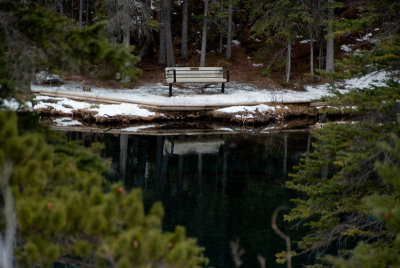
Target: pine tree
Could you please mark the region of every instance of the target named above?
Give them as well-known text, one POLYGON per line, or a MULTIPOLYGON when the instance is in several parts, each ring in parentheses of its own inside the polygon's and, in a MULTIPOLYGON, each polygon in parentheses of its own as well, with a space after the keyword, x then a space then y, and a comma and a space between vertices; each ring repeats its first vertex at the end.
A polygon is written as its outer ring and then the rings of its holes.
POLYGON ((400 206, 399 202, 400 198, 400 140, 399 136, 393 133, 392 140, 380 144, 380 147, 386 152, 384 161, 376 163, 376 169, 379 176, 386 187, 382 192, 378 192, 370 196, 365 197, 362 201, 372 214, 384 224, 386 233, 385 237, 375 242, 369 243, 362 242, 358 244, 356 248, 350 252, 350 257, 345 259, 329 257, 328 261, 338 267, 372 267, 400 267, 400 244, 396 239, 400 234, 400 218, 399 216, 400 206))
MULTIPOLYGON (((356 90, 340 97, 331 99, 331 104, 339 107, 358 107, 346 111, 354 114, 354 119, 361 122, 353 124, 349 123, 345 124, 330 123, 323 129, 313 133, 315 140, 313 144, 314 151, 305 155, 292 178, 286 185, 303 193, 305 198, 294 199, 295 206, 285 218, 289 221, 308 219, 307 225, 312 230, 298 242, 298 250, 305 252, 317 252, 317 256, 325 256, 325 251, 337 245, 349 251, 337 251, 338 256, 368 254, 375 252, 377 257, 382 257, 383 252, 394 252, 391 246, 397 233, 382 222, 382 214, 375 216, 381 204, 385 204, 388 212, 393 208, 387 203, 376 203, 383 193, 392 193, 395 200, 398 194, 388 186, 387 175, 383 176, 382 163, 377 169, 375 163, 384 159, 387 146, 382 148, 381 143, 390 143, 391 132, 400 132, 399 124, 394 123, 400 108, 397 101, 400 84, 393 83, 388 86, 371 90, 356 90), (376 241, 367 245, 360 244, 358 248, 352 249, 351 244, 358 241, 376 241), (376 250, 385 244, 381 254, 376 250)), ((337 264, 346 262, 329 258, 322 258, 323 263, 333 262, 337 264)), ((396 173, 397 160, 393 159, 391 169, 396 173)), ((363 266, 347 266, 342 267, 365 267, 363 266)), ((335 108, 332 112, 339 111, 335 108)))
MULTIPOLYGON (((56 262, 72 265, 94 265, 98 267, 116 266, 121 267, 145 266, 150 267, 170 266, 175 267, 200 267, 208 263, 203 254, 203 249, 196 245, 196 239, 186 238, 185 229, 179 226, 172 232, 162 232, 163 209, 160 203, 155 203, 147 215, 144 211, 141 189, 135 189, 128 192, 119 184, 111 184, 104 179, 102 174, 107 171, 107 163, 96 154, 74 143, 69 143, 52 133, 45 130, 33 131, 29 129, 20 129, 17 125, 17 117, 15 113, 2 111, 0 115, 0 173, 4 171, 4 163, 12 163, 12 173, 10 183, 15 201, 15 208, 18 224, 16 258, 19 267, 50 266, 56 262)), ((4 232, 4 218, 10 215, 1 213, 0 222, 0 235, 4 232)), ((2 208, 6 199, 2 196, 0 203, 2 208)), ((92 147, 92 151, 98 151, 100 147, 92 147)))

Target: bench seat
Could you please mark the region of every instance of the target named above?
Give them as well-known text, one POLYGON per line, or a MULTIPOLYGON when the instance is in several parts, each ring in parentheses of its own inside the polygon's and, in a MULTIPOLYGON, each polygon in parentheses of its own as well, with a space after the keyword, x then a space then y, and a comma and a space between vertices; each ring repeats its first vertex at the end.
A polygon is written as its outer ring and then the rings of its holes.
POLYGON ((175 83, 222 83, 221 93, 224 93, 224 84, 229 81, 229 70, 226 71, 226 78, 224 78, 223 71, 222 67, 165 67, 166 80, 169 85, 169 96, 172 96, 172 84, 175 83))

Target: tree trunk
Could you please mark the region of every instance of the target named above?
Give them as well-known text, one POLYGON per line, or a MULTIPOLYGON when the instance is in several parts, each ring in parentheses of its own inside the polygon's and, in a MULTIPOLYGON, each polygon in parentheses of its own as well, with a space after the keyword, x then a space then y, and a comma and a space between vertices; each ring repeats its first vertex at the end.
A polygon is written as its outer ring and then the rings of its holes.
POLYGON ((82 28, 83 14, 83 1, 85 0, 79 0, 79 28, 82 28))
POLYGON ((313 74, 314 74, 314 50, 313 43, 314 39, 312 26, 310 23, 309 27, 309 31, 310 45, 310 73, 313 74))
POLYGON ((327 33, 329 37, 327 38, 326 57, 326 71, 334 72, 334 38, 331 36, 333 32, 332 27, 332 21, 334 18, 334 9, 333 4, 334 6, 334 0, 329 0, 329 5, 328 14, 329 18, 327 19, 329 20, 327 28, 327 33))
POLYGON ((123 34, 123 44, 125 48, 129 48, 130 42, 130 32, 128 27, 127 27, 122 31, 124 31, 123 34))
POLYGON ((152 32, 147 38, 143 44, 141 49, 138 55, 141 58, 146 55, 148 50, 149 50, 150 44, 151 46, 153 39, 153 37, 152 32))
POLYGON ((229 0, 228 3, 228 12, 227 31, 227 41, 226 54, 226 58, 228 61, 231 57, 232 41, 232 12, 233 7, 232 0, 229 0))
POLYGON ((219 46, 218 53, 221 54, 222 54, 223 48, 223 35, 222 31, 220 31, 219 40, 219 46))
POLYGON ((288 40, 287 51, 286 68, 286 82, 288 83, 290 78, 291 68, 291 40, 288 40))
POLYGON ((171 2, 168 0, 163 0, 163 7, 164 17, 163 15, 164 22, 165 42, 166 51, 167 67, 171 67, 175 66, 174 59, 174 55, 172 39, 171 24, 171 15, 170 17, 171 11, 171 2))
POLYGON ((165 63, 165 48, 166 50, 165 41, 165 34, 163 20, 164 22, 164 14, 163 10, 161 10, 160 15, 160 20, 162 23, 160 29, 160 41, 159 54, 159 58, 158 62, 160 65, 164 65, 165 63))
POLYGON ((182 29, 181 48, 181 56, 183 59, 187 59, 188 55, 188 1, 190 0, 184 0, 183 3, 182 25, 182 29))
POLYGON ((5 230, 4 237, 0 232, 0 267, 7 268, 12 268, 14 261, 14 249, 16 237, 16 232, 17 224, 15 208, 15 201, 10 184, 10 180, 12 175, 13 168, 13 164, 10 160, 6 160, 3 165, 2 170, 0 177, 0 186, 4 207, 4 213, 2 213, 5 218, 5 230))
POLYGON ((85 21, 86 28, 88 26, 89 14, 89 1, 91 0, 86 0, 86 23, 85 21))
POLYGON ((202 38, 201 50, 200 67, 204 67, 205 65, 206 52, 207 38, 207 33, 208 15, 208 10, 209 0, 204 0, 204 17, 203 21, 202 38))
POLYGON ((319 56, 318 67, 319 69, 323 69, 324 67, 324 34, 322 28, 320 29, 319 46, 319 56))

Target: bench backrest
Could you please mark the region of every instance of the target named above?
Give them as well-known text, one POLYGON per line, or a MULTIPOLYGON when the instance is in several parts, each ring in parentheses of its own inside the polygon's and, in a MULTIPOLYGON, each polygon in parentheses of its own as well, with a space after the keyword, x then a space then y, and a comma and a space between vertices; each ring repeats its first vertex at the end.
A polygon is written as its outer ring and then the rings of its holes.
POLYGON ((171 83, 174 82, 226 82, 226 79, 223 78, 223 67, 166 67, 165 70, 167 82, 171 83), (174 81, 174 69, 175 71, 175 81, 174 81))

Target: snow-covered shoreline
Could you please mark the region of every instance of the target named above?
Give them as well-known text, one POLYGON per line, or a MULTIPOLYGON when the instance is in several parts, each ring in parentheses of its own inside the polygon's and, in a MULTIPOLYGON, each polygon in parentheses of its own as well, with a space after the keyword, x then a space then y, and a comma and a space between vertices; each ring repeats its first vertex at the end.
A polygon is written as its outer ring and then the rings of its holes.
MULTIPOLYGON (((172 118, 159 111, 152 110, 149 106, 162 106, 187 107, 190 113, 190 107, 206 107, 219 105, 224 108, 216 108, 212 111, 214 116, 226 118, 230 116, 234 120, 256 120, 267 121, 272 117, 279 118, 287 114, 288 107, 281 103, 314 101, 324 97, 334 96, 329 84, 314 86, 306 86, 304 91, 296 91, 285 89, 265 89, 246 84, 231 82, 227 84, 225 94, 220 94, 220 85, 216 84, 200 90, 198 84, 185 84, 185 89, 174 87, 174 96, 168 98, 168 86, 160 83, 143 85, 135 89, 112 89, 93 87, 88 91, 78 83, 70 82, 60 86, 44 86, 32 85, 32 91, 37 92, 47 91, 54 96, 47 96, 36 93, 32 102, 33 104, 30 108, 44 115, 75 117, 82 120, 101 122, 116 122, 120 120, 125 122, 136 121, 151 121, 155 119, 167 120, 172 118), (80 95, 83 99, 75 100, 67 95, 80 95), (118 100, 113 102, 102 103, 101 99, 118 100)), ((362 77, 350 79, 335 83, 335 89, 342 94, 356 88, 372 88, 378 86, 384 86, 387 80, 391 78, 391 74, 384 71, 376 71, 362 77)), ((18 103, 12 100, 3 100, 2 107, 19 110, 18 103)), ((54 124, 61 125, 69 125, 70 121, 58 119, 54 124)), ((72 121, 76 126, 80 121, 72 121)))

